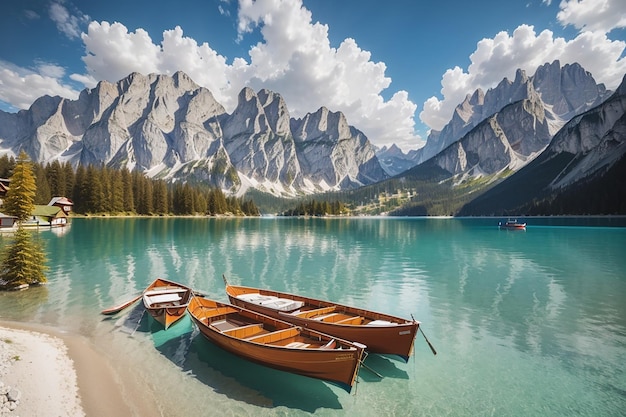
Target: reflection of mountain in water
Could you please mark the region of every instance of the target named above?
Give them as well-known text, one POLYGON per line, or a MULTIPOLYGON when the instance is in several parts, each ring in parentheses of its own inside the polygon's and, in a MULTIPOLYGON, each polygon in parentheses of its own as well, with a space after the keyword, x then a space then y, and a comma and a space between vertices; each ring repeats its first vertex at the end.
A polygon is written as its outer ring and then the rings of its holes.
MULTIPOLYGON (((526 233, 509 233, 497 230, 497 220, 458 219, 438 220, 396 218, 392 219, 236 219, 172 218, 168 219, 75 219, 71 232, 51 245, 56 264, 53 280, 56 289, 48 302, 59 306, 81 303, 80 309, 90 305, 102 309, 139 293, 156 277, 168 278, 188 285, 217 300, 226 301, 221 274, 225 273, 233 283, 297 293, 367 308, 422 321, 426 332, 432 328, 429 319, 433 309, 443 322, 435 330, 450 326, 484 332, 520 350, 548 354, 556 349, 580 350, 574 337, 591 338, 593 332, 611 333, 613 328, 626 328, 626 323, 617 322, 622 301, 598 283, 597 272, 621 263, 619 236, 598 228, 585 229, 540 227, 530 224, 526 233), (107 278, 92 279, 89 270, 107 278)), ((66 307, 56 307, 64 317, 66 307)))

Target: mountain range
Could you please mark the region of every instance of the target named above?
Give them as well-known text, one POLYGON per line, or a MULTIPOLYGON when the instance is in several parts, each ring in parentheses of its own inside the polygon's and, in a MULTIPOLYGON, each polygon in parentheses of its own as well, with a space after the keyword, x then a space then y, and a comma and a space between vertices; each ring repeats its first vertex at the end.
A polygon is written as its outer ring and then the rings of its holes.
POLYGON ((626 214, 626 122, 626 74, 621 84, 610 98, 598 106, 573 118, 556 134, 545 151, 530 163, 511 176, 468 203, 458 213, 462 215, 512 215, 517 213, 540 214, 626 214))
MULTIPOLYGON (((561 66, 559 60, 539 66, 534 75, 529 77, 524 70, 517 70, 514 81, 505 78, 496 86, 485 93, 481 88, 467 95, 464 101, 457 106, 451 119, 441 131, 431 131, 424 147, 404 154, 395 149, 381 149, 377 154, 387 172, 392 176, 405 171, 407 166, 419 165, 438 154, 461 139, 486 120, 494 117, 507 106, 525 100, 534 107, 533 111, 541 120, 541 130, 533 140, 542 140, 544 149, 554 134, 573 117, 602 103, 612 93, 602 84, 598 84, 590 73, 586 71, 577 63, 561 66)), ((512 168, 523 166, 532 156, 522 152, 519 163, 515 164, 512 168)), ((504 132, 515 148, 515 142, 523 143, 523 138, 504 132)), ((543 148, 532 145, 533 152, 537 154, 543 148)), ((520 126, 520 133, 527 130, 532 126, 520 126)), ((522 110, 519 114, 522 118, 526 112, 522 110)))
MULTIPOLYGON (((425 147, 405 154, 396 145, 377 150, 362 132, 350 125, 343 114, 323 107, 300 118, 291 118, 285 101, 279 94, 265 89, 255 92, 247 87, 240 91, 236 108, 229 115, 208 89, 196 85, 185 73, 177 72, 172 76, 134 73, 116 83, 102 81, 95 88, 83 90, 76 101, 43 95, 28 109, 14 113, 0 112, 0 148, 16 155, 22 148, 36 162, 69 161, 73 166, 94 164, 138 170, 153 178, 208 184, 239 195, 252 188, 283 197, 375 187, 392 182, 394 187, 402 188, 415 179, 424 182, 418 187, 418 199, 435 194, 453 196, 457 204, 464 203, 463 213, 486 213, 490 207, 506 211, 540 198, 546 199, 575 184, 602 175, 620 164, 622 156, 620 114, 623 85, 613 94, 577 64, 561 66, 558 61, 540 66, 532 77, 519 69, 513 81, 506 79, 485 93, 478 89, 458 105, 449 123, 439 132, 431 132, 425 147), (560 176, 536 189, 541 195, 526 194, 518 203, 489 200, 502 186, 541 166, 545 175, 547 164, 560 176), (555 168, 553 160, 567 161, 567 167, 555 168)), ((446 204, 447 209, 412 213, 410 207, 403 214, 454 214, 459 209, 446 204)))
POLYGON ((146 76, 134 73, 116 83, 101 81, 95 88, 82 90, 77 100, 46 96, 37 99, 29 109, 14 113, 0 112, 0 147, 17 155, 22 148, 35 161, 45 164, 54 160, 68 161, 73 165, 103 164, 115 168, 137 169, 151 177, 175 181, 201 182, 222 188, 234 194, 240 194, 250 187, 285 196, 357 187, 385 179, 387 175, 378 162, 374 148, 362 132, 348 124, 344 114, 323 108, 300 119, 291 118, 285 102, 279 94, 266 90, 254 91, 246 87, 240 92, 236 109, 229 115, 210 91, 197 85, 182 71, 171 76, 151 74, 146 76))

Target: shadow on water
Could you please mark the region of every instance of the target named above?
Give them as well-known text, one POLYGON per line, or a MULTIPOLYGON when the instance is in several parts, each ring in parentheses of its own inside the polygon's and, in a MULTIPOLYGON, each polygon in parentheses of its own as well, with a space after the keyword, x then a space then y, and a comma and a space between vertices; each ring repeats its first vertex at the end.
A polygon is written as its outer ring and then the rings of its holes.
MULTIPOLYGON (((320 408, 342 409, 336 393, 323 381, 272 369, 246 360, 229 353, 209 342, 198 332, 187 314, 167 330, 147 313, 140 302, 127 314, 117 319, 116 325, 120 331, 131 334, 136 332, 150 333, 156 349, 165 357, 181 368, 181 372, 189 373, 216 392, 223 394, 234 400, 266 408, 282 406, 311 413, 320 408)), ((107 317, 103 320, 111 320, 116 319, 107 317)))
MULTIPOLYGON (((150 333, 155 347, 162 355, 186 372, 194 375, 197 379, 217 392, 225 395, 232 399, 267 408, 282 406, 311 413, 320 408, 335 409, 342 408, 336 393, 328 386, 326 382, 269 368, 238 357, 216 346, 207 340, 198 332, 187 314, 166 331, 163 326, 147 314, 142 304, 138 303, 125 316, 118 318, 116 324, 121 331, 131 334, 135 332, 150 333)), ((376 383, 386 378, 409 380, 409 374, 404 370, 397 367, 396 360, 385 355, 369 354, 359 372, 359 382, 376 383)))
POLYGON ((383 355, 370 353, 364 362, 365 366, 359 370, 359 378, 365 382, 378 382, 385 378, 404 379, 408 380, 409 376, 407 372, 397 367, 395 361, 383 355), (374 372, 375 372, 381 376, 376 375, 374 372))
POLYGON ((341 405, 336 394, 322 381, 269 368, 240 358, 216 346, 208 341, 201 334, 194 334, 183 370, 192 373, 200 381, 232 399, 268 408, 282 406, 311 413, 320 408, 335 409, 341 409, 341 405), (249 390, 259 393, 259 397, 250 398, 249 390), (264 397, 270 401, 263 401, 261 397, 264 397))

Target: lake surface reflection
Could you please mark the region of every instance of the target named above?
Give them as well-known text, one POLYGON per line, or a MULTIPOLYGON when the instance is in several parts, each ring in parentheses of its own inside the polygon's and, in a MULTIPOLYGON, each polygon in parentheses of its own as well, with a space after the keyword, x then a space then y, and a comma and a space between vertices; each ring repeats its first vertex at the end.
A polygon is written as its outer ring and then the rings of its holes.
POLYGON ((576 219, 528 219, 527 231, 498 231, 498 219, 350 218, 346 219, 305 219, 269 218, 243 219, 158 218, 152 219, 74 219, 64 234, 41 231, 50 258, 49 285, 19 293, 0 293, 0 318, 39 323, 86 336, 116 360, 136 369, 137 377, 160 383, 147 383, 147 395, 155 395, 166 416, 208 415, 329 415, 390 416, 394 415, 461 416, 618 416, 626 410, 626 377, 624 363, 626 340, 626 227, 605 227, 599 218, 583 228, 576 219), (406 364, 389 357, 370 355, 365 363, 383 376, 382 380, 362 367, 357 387, 351 395, 329 384, 251 364, 220 350, 199 336, 187 317, 165 332, 138 306, 117 317, 105 320, 98 312, 139 293, 158 276, 184 283, 214 299, 227 301, 221 274, 237 284, 295 292, 419 320, 439 354, 434 357, 420 334, 416 340, 416 355, 406 364))

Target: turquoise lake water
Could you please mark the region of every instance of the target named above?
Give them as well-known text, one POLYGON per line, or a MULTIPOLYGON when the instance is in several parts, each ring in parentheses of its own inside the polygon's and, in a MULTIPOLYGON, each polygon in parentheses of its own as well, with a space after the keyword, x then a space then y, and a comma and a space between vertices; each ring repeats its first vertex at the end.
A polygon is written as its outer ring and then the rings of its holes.
POLYGON ((132 370, 134 376, 158 402, 164 416, 300 416, 624 416, 626 411, 626 228, 598 219, 528 219, 527 231, 498 230, 498 219, 352 218, 348 219, 298 219, 276 218, 236 219, 167 218, 163 219, 72 219, 72 226, 60 232, 42 231, 49 258, 48 286, 17 293, 0 293, 0 318, 40 324, 88 337, 109 357, 132 370), (165 332, 138 305, 111 319, 99 314, 101 310, 133 297, 159 276, 184 283, 217 300, 226 301, 222 273, 234 284, 277 289, 416 319, 439 354, 434 357, 420 334, 415 341, 415 356, 405 363, 388 356, 369 355, 365 364, 383 376, 382 380, 363 367, 351 394, 331 384, 254 365, 218 349, 199 335, 187 317, 165 332))

